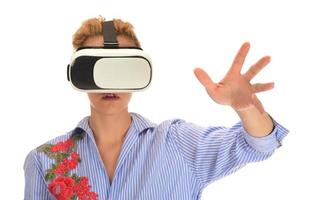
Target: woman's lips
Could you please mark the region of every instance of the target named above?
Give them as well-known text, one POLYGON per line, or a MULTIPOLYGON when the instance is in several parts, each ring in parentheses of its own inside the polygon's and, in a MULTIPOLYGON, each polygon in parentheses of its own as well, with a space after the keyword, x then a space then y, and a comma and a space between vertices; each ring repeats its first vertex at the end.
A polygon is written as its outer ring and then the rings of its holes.
POLYGON ((104 93, 102 97, 103 100, 110 101, 115 101, 121 98, 115 93, 104 93))

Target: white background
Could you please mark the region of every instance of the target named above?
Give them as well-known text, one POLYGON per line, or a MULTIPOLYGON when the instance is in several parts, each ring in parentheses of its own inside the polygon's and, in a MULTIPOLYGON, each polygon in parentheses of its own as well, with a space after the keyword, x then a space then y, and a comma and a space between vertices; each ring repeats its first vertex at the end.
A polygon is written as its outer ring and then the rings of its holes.
POLYGON ((73 128, 82 117, 89 114, 89 103, 86 94, 74 91, 66 80, 66 68, 72 52, 71 37, 83 20, 102 14, 106 19, 119 18, 132 23, 145 51, 151 55, 154 65, 154 77, 152 86, 146 91, 134 94, 129 107, 130 111, 137 112, 157 123, 167 119, 177 117, 202 125, 217 125, 230 126, 240 120, 231 108, 218 105, 211 100, 193 74, 194 67, 199 66, 207 70, 216 82, 220 80, 228 69, 235 54, 243 42, 251 41, 251 49, 245 63, 244 70, 264 55, 272 55, 272 61, 252 82, 275 82, 274 90, 258 95, 267 111, 279 122, 291 131, 281 147, 269 160, 259 163, 250 164, 236 173, 209 185, 203 192, 202 200, 227 199, 271 200, 276 199, 325 199, 324 128, 324 74, 325 33, 324 29, 325 7, 321 1, 236 1, 232 0, 222 1, 107 1, 19 1, 11 0, 0 4, 1 25, 0 84, 1 90, 0 117, 1 134, 0 145, 0 188, 1 199, 22 199, 24 184, 23 162, 29 151, 50 139, 65 133, 73 128))

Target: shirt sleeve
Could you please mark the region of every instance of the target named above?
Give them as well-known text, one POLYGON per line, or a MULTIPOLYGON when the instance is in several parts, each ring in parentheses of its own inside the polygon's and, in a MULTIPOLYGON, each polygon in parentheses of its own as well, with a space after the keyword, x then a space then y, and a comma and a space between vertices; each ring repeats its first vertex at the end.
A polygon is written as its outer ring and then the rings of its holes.
POLYGON ((183 120, 174 120, 170 126, 169 133, 175 142, 179 150, 183 156, 189 167, 203 187, 215 180, 230 174, 246 164, 250 162, 255 162, 264 160, 271 156, 276 148, 280 147, 282 139, 287 135, 288 130, 273 120, 274 124, 274 129, 270 134, 264 137, 258 138, 251 136, 245 131, 241 122, 240 122, 229 128, 223 127, 203 127, 190 123, 188 123, 183 120))
POLYGON ((24 166, 25 180, 25 184, 24 199, 29 200, 33 199, 34 200, 50 200, 51 198, 49 191, 48 191, 46 182, 44 178, 44 176, 41 169, 41 164, 38 158, 38 156, 36 150, 32 150, 28 155, 25 160, 24 166))

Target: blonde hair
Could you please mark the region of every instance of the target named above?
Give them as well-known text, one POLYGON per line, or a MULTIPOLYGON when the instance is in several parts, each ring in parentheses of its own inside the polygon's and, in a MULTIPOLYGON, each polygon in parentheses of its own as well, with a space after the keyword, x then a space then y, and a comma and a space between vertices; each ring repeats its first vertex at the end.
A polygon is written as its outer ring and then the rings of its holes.
MULTIPOLYGON (((98 17, 89 19, 84 21, 77 31, 74 33, 72 43, 74 48, 77 49, 83 46, 83 44, 87 38, 94 36, 101 35, 102 35, 102 27, 105 20, 105 18, 101 16, 98 17)), ((120 19, 113 19, 113 22, 118 36, 124 36, 131 40, 131 41, 135 43, 136 47, 141 47, 141 46, 133 30, 133 25, 128 22, 125 22, 120 19)))

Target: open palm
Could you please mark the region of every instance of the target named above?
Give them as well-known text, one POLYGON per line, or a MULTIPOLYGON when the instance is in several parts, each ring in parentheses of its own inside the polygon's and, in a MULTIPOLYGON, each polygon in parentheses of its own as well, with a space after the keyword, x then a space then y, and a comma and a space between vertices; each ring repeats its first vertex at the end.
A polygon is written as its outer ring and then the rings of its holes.
POLYGON ((265 111, 261 103, 258 99, 255 94, 256 93, 269 90, 273 88, 274 84, 273 82, 267 83, 263 83, 251 84, 250 82, 257 73, 270 62, 270 57, 266 56, 262 58, 256 63, 250 67, 248 71, 244 74, 241 74, 241 70, 245 59, 250 47, 250 43, 244 43, 238 52, 233 62, 231 67, 224 78, 218 83, 214 83, 210 77, 203 69, 197 68, 193 71, 202 85, 206 88, 207 92, 212 99, 216 102, 223 105, 229 105, 237 111, 239 111, 250 108, 251 106, 255 106, 262 114, 265 111))

